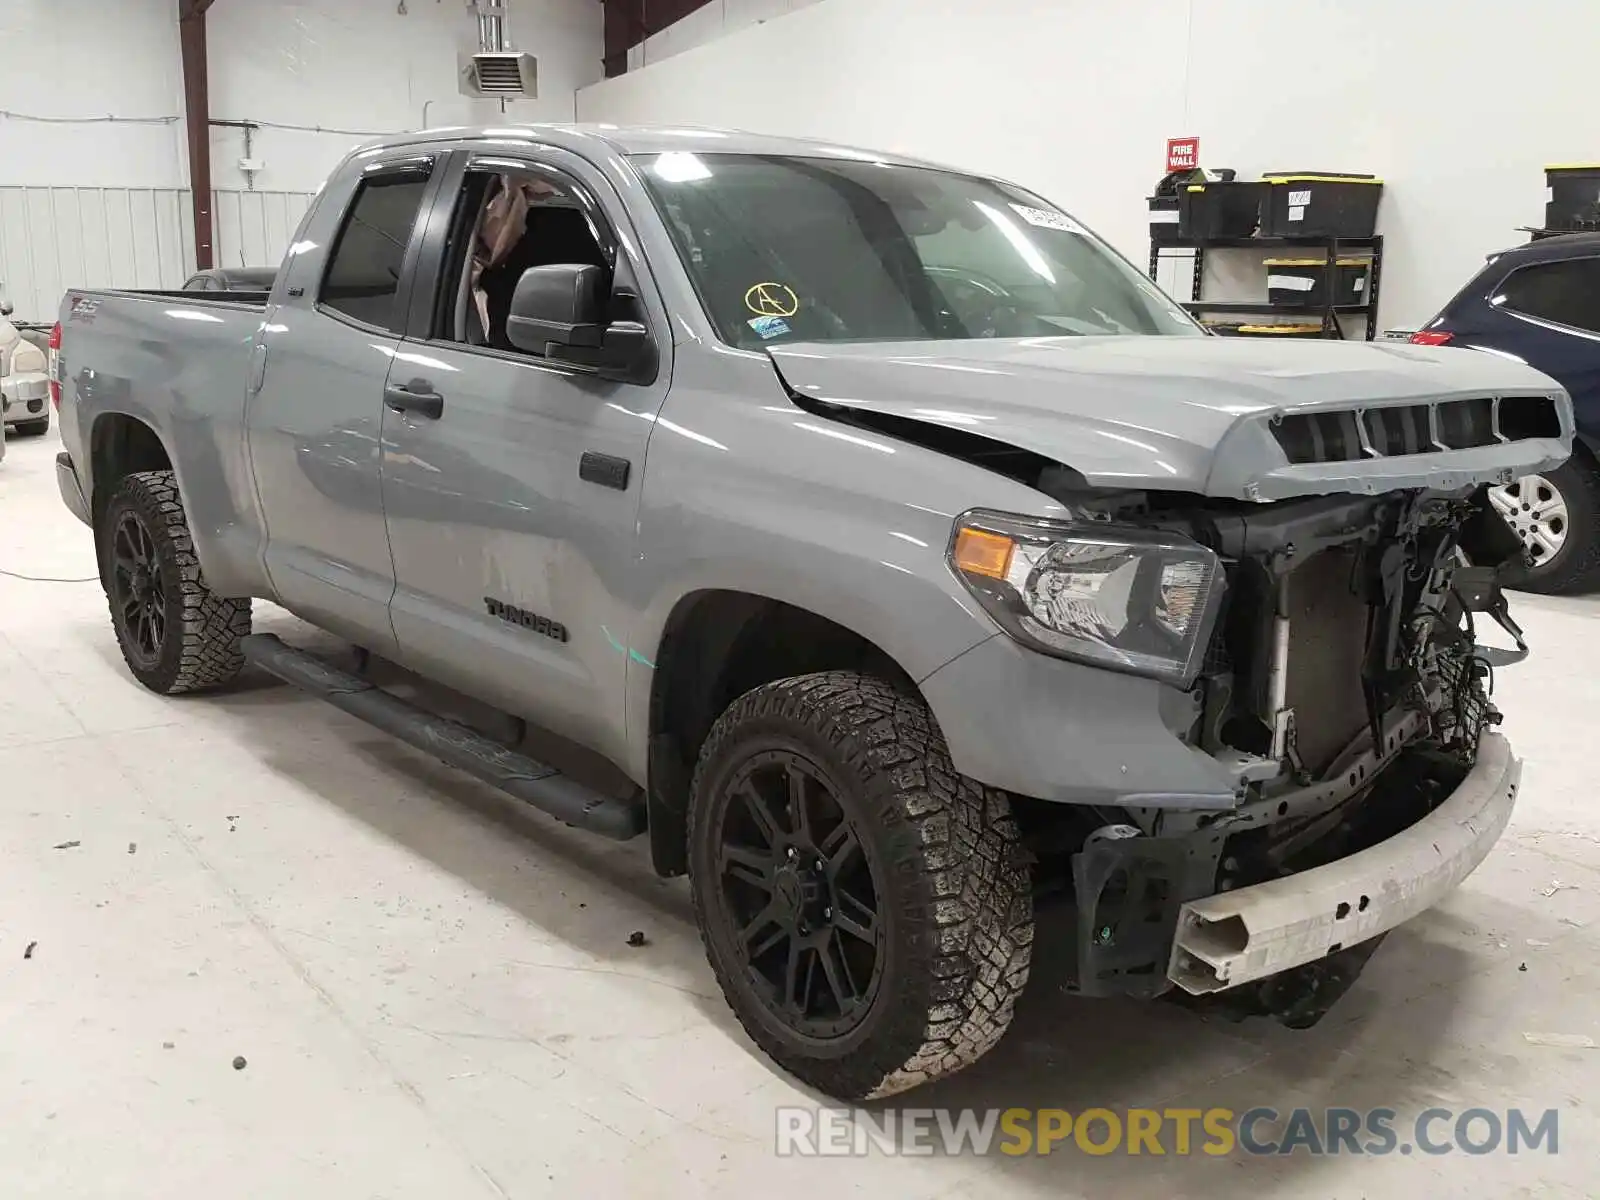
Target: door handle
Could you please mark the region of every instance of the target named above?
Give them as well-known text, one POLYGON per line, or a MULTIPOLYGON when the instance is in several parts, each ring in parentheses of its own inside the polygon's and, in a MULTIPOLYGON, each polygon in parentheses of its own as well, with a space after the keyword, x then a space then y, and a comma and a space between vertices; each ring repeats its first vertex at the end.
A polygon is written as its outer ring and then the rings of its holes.
POLYGON ((417 379, 403 385, 386 385, 384 395, 386 406, 397 412, 412 412, 429 419, 439 419, 442 415, 444 399, 440 393, 432 390, 432 385, 426 380, 417 379))

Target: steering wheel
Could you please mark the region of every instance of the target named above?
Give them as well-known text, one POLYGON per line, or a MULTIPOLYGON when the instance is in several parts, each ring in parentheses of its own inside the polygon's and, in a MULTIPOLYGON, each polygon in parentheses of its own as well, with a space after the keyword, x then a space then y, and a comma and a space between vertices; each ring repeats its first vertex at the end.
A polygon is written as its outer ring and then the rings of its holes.
POLYGON ((988 276, 964 268, 932 267, 926 269, 946 303, 949 317, 965 329, 968 336, 979 338, 1025 336, 1034 332, 1035 323, 1006 288, 988 276))

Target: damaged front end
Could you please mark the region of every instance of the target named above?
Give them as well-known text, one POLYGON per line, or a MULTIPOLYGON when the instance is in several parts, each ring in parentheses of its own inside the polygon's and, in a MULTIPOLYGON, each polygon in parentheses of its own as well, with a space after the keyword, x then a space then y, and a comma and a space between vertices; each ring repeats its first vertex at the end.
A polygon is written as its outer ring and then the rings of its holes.
MULTIPOLYGON (((1038 516, 971 508, 957 519, 947 563, 1011 642, 1082 669, 1057 675, 1069 696, 1042 690, 1015 737, 998 721, 945 734, 975 776, 1008 790, 1034 862, 1036 915, 1047 926, 1060 914, 1073 922, 1069 987, 1085 994, 1152 996, 1171 991, 1304 1025, 1320 1017, 1387 931, 1439 901, 1485 857, 1509 817, 1521 767, 1494 728, 1493 668, 1525 651, 1494 580, 1521 547, 1486 499, 1488 488, 1566 460, 1574 432, 1570 397, 1526 365, 1481 355, 1380 344, 1269 347, 1248 339, 1056 337, 966 340, 958 344, 787 344, 768 351, 789 398, 804 412, 973 464, 1051 498, 1055 508, 1038 516), (1052 721, 1060 721, 1062 767, 1031 769, 1052 721), (1478 626, 1499 624, 1516 647, 1508 654, 1478 645, 1478 626), (1136 698, 1111 671, 1159 683, 1136 698)), ((1007 678, 970 653, 920 683, 960 714, 960 686, 1007 678)))
POLYGON ((1225 598, 1189 696, 1194 718, 1184 740, 1226 765, 1236 782, 1236 805, 1223 812, 1168 807, 1096 809, 1088 820, 1045 815, 1030 837, 1047 878, 1052 862, 1073 903, 1078 961, 1071 987, 1086 994, 1157 995, 1173 987, 1237 1013, 1271 1014, 1296 1027, 1312 1024, 1350 984, 1387 930, 1433 903, 1477 864, 1500 829, 1484 841, 1484 825, 1508 814, 1517 765, 1491 728, 1501 720, 1490 699, 1495 666, 1521 658, 1526 648, 1495 581, 1497 568, 1522 550, 1479 488, 1461 492, 1398 491, 1375 497, 1333 496, 1260 504, 1146 493, 1086 498, 1074 505, 1082 518, 1180 535, 1211 549, 1226 567, 1225 598), (1467 819, 1475 840, 1443 851, 1426 824, 1445 804, 1476 807, 1467 819), (1372 874, 1377 855, 1403 852, 1418 835, 1446 862, 1396 861, 1372 874), (1498 624, 1517 648, 1505 652, 1478 644, 1478 625, 1498 624))

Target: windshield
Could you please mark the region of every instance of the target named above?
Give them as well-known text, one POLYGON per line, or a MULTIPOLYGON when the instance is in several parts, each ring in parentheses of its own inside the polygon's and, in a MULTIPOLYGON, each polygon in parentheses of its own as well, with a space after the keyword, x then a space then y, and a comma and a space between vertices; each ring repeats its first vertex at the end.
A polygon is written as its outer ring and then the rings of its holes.
POLYGON ((643 177, 720 337, 731 344, 751 348, 782 341, 1006 338, 1075 335, 1204 335, 1204 331, 1151 282, 1066 215, 1035 196, 996 182, 930 169, 830 158, 671 152, 639 157, 643 177))

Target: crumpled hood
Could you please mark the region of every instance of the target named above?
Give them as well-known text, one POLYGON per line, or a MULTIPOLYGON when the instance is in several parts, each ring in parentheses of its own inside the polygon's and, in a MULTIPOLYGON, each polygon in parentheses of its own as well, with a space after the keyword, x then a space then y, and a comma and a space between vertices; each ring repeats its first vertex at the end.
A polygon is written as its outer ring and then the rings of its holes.
POLYGON ((961 430, 1047 456, 1075 470, 1093 487, 1145 487, 1255 500, 1337 492, 1371 493, 1406 487, 1459 487, 1553 466, 1571 453, 1571 403, 1556 381, 1524 365, 1489 354, 1395 343, 1337 342, 1278 344, 1262 338, 1175 337, 1072 337, 888 343, 801 343, 768 348, 779 374, 801 401, 881 413, 961 430), (1383 408, 1479 397, 1556 396, 1562 435, 1483 447, 1328 463, 1291 464, 1271 433, 1273 418, 1294 413, 1383 408))

